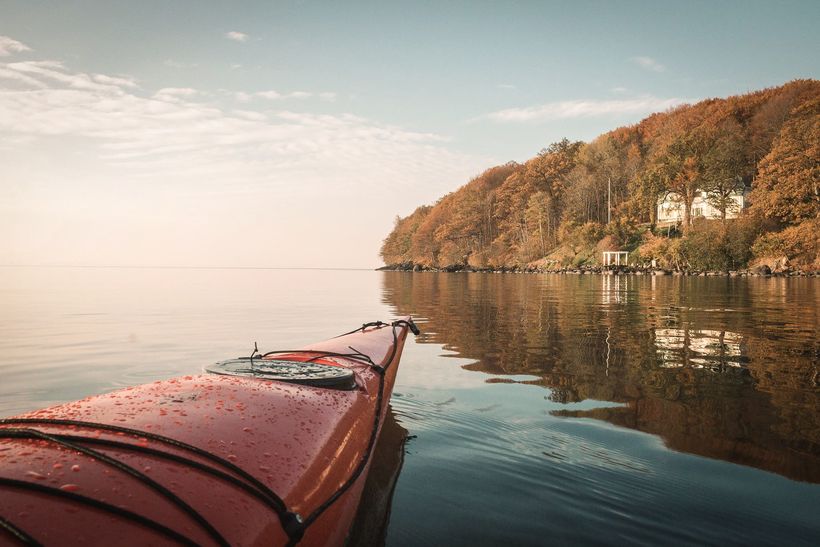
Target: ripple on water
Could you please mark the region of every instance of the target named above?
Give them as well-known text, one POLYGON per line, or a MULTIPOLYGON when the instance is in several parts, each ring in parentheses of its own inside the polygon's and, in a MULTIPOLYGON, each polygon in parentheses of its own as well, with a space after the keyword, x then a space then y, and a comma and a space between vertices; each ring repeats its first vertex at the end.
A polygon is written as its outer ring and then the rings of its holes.
MULTIPOLYGON (((432 513, 427 517, 437 522, 433 513, 446 513, 448 521, 440 526, 459 530, 459 539, 481 546, 502 543, 541 544, 533 538, 550 538, 546 543, 599 544, 708 544, 776 542, 788 509, 773 516, 766 503, 754 503, 753 488, 739 488, 745 473, 758 473, 722 462, 706 462, 707 466, 725 467, 719 474, 731 469, 728 478, 703 484, 694 469, 703 464, 703 459, 669 452, 655 437, 585 420, 536 415, 511 415, 502 400, 480 407, 460 400, 458 395, 418 393, 395 398, 392 403, 398 421, 416 437, 410 443, 399 495, 413 496, 416 489, 409 484, 416 476, 436 486, 432 500, 429 491, 423 495, 429 506, 422 509, 405 496, 396 502, 413 505, 412 512, 432 513), (474 536, 469 523, 477 514, 485 523, 474 536)), ((806 525, 799 517, 791 520, 798 529, 806 525)), ((808 538, 816 529, 805 529, 808 538)))

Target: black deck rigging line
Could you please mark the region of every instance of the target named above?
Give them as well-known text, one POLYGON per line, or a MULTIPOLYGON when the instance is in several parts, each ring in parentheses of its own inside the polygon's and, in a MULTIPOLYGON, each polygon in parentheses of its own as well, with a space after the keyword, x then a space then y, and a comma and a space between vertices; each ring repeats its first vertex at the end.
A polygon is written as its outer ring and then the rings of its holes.
POLYGON ((284 501, 264 484, 252 475, 233 463, 205 450, 172 438, 141 430, 121 426, 74 420, 39 418, 11 418, 9 419, 0 419, 0 425, 40 424, 53 425, 65 425, 124 433, 164 443, 195 454, 218 464, 245 479, 260 491, 265 493, 272 501, 278 513, 285 514, 287 510, 284 501))
MULTIPOLYGON (((233 476, 194 460, 152 448, 112 440, 87 438, 76 435, 49 434, 30 428, 0 428, 0 437, 35 438, 46 440, 88 455, 131 475, 154 489, 174 503, 201 525, 209 535, 221 545, 228 545, 216 529, 196 511, 172 492, 132 467, 95 450, 78 445, 75 441, 134 450, 186 464, 224 480, 246 491, 264 502, 275 511, 289 540, 289 546, 298 543, 309 526, 350 488, 363 472, 370 458, 378 434, 383 404, 386 371, 392 364, 398 350, 398 337, 396 327, 406 326, 416 336, 420 329, 410 320, 398 320, 389 324, 378 321, 364 324, 359 328, 337 337, 362 331, 369 327, 382 328, 388 326, 392 327, 393 344, 389 355, 379 366, 367 355, 350 346, 352 353, 345 353, 316 350, 278 350, 265 353, 259 357, 289 353, 316 353, 308 362, 325 357, 339 357, 364 363, 379 374, 379 386, 372 430, 366 450, 349 478, 326 500, 303 521, 299 515, 289 511, 283 500, 262 482, 236 465, 207 451, 171 438, 127 427, 74 420, 39 418, 20 418, 0 419, 0 425, 29 424, 64 425, 120 432, 152 439, 190 452, 219 464, 248 481, 244 482, 233 476)), ((32 489, 76 500, 123 516, 159 531, 185 544, 195 544, 191 540, 153 520, 95 499, 29 482, 0 478, 0 484, 32 489)), ((0 526, 20 539, 18 533, 34 542, 27 544, 38 545, 35 540, 0 517, 0 526)), ((255 344, 254 352, 249 359, 258 353, 255 344)))
POLYGON ((300 524, 298 515, 288 510, 283 500, 266 485, 252 475, 233 463, 205 450, 172 438, 141 430, 120 426, 75 420, 40 418, 11 418, 7 419, 0 419, 0 425, 38 424, 53 425, 64 425, 119 432, 149 439, 170 445, 180 449, 188 451, 218 464, 246 480, 260 491, 264 493, 269 500, 268 505, 276 512, 279 519, 288 536, 297 535, 300 524))
MULTIPOLYGON (((183 535, 157 522, 142 515, 97 499, 33 482, 0 477, 0 485, 7 487, 33 491, 51 496, 64 498, 115 514, 119 516, 132 521, 168 537, 181 544, 191 546, 198 546, 198 543, 183 535)), ((39 545, 35 539, 33 545, 39 545)))
MULTIPOLYGON (((120 426, 84 421, 41 418, 11 418, 9 419, 0 419, 0 425, 30 424, 63 425, 105 430, 124 433, 157 441, 188 451, 219 464, 246 480, 256 489, 258 493, 263 495, 268 506, 275 511, 282 525, 289 537, 299 534, 298 529, 301 523, 298 515, 287 510, 284 501, 267 486, 255 477, 238 466, 212 453, 181 441, 154 433, 120 426)), ((138 445, 128 445, 135 450, 139 450, 138 445)), ((83 438, 82 441, 92 442, 91 439, 83 438)), ((6 429, 0 428, 0 434, 6 429)), ((258 497, 257 493, 252 494, 258 497)))
MULTIPOLYGON (((326 357, 337 357, 349 359, 361 362, 365 364, 372 365, 374 364, 371 358, 365 354, 354 350, 354 353, 345 353, 320 350, 301 349, 297 350, 274 350, 262 354, 262 358, 273 355, 290 354, 306 354, 304 353, 316 354, 315 356, 305 361, 310 362, 326 357)), ((249 359, 241 357, 238 359, 249 359)))
POLYGON ((22 544, 35 547, 40 547, 43 545, 26 532, 15 525, 0 515, 0 529, 5 530, 22 544))
POLYGON ((305 362, 313 362, 323 357, 340 357, 359 361, 372 366, 376 366, 376 365, 369 356, 350 346, 347 347, 352 351, 352 353, 328 352, 332 355, 320 355, 310 358, 305 362))
POLYGON ((392 326, 403 326, 401 325, 407 326, 412 333, 416 336, 420 335, 421 332, 417 325, 410 319, 407 320, 403 319, 392 322, 392 326))
POLYGON ((181 498, 161 484, 133 467, 96 450, 85 447, 79 444, 62 439, 35 429, 0 428, 0 438, 13 438, 22 436, 44 440, 82 453, 130 475, 156 491, 196 521, 205 532, 220 545, 224 547, 230 547, 228 543, 209 521, 181 498))
POLYGON ((255 356, 259 353, 257 343, 255 340, 254 344, 254 348, 249 358, 250 362, 250 367, 253 372, 253 361, 255 356))
MULTIPOLYGON (((105 446, 128 451, 138 452, 183 464, 211 475, 241 489, 257 498, 269 507, 276 510, 277 508, 267 493, 233 476, 195 460, 154 448, 116 440, 88 437, 73 435, 52 434, 53 437, 64 441, 105 446)), ((10 430, 20 434, 10 435, 10 437, 21 438, 36 438, 38 437, 21 432, 25 430, 10 430)), ((4 429, 0 429, 1 437, 4 429)))
POLYGON ((345 333, 338 335, 333 338, 337 338, 351 334, 364 331, 367 327, 377 327, 388 326, 388 324, 381 321, 375 321, 373 322, 369 322, 365 323, 360 327, 345 333))

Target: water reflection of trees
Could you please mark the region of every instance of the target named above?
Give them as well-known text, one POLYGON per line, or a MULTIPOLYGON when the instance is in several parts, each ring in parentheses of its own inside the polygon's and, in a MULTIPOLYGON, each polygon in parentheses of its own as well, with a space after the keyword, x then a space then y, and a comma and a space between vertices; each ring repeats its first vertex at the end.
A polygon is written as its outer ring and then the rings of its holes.
POLYGON ((820 483, 820 390, 818 384, 817 300, 811 280, 750 280, 746 279, 596 276, 554 276, 385 272, 383 299, 401 315, 412 314, 427 320, 422 342, 441 344, 476 362, 463 368, 494 375, 527 374, 540 378, 534 382, 550 389, 550 400, 565 403, 591 399, 624 403, 623 407, 579 412, 563 410, 562 415, 592 417, 661 436, 670 448, 770 470, 797 479, 820 483))

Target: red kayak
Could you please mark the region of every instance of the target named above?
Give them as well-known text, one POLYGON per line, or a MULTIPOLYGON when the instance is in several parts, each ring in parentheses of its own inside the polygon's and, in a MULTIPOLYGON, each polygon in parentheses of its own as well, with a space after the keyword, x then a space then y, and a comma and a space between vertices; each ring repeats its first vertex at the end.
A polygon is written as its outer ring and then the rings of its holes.
POLYGON ((419 333, 410 317, 389 323, 369 323, 350 333, 297 350, 276 351, 217 363, 201 375, 181 377, 129 388, 0 420, 0 544, 17 545, 340 545, 346 542, 358 506, 374 449, 386 412, 407 332, 419 333))

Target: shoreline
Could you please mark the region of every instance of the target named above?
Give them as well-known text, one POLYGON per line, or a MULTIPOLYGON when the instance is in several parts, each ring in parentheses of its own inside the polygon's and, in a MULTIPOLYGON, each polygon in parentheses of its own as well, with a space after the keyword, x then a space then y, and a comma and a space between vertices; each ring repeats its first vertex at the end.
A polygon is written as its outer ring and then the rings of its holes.
POLYGON ((409 263, 382 266, 375 271, 439 272, 450 273, 464 272, 470 273, 517 274, 525 273, 532 274, 591 275, 632 275, 700 277, 774 277, 785 278, 790 277, 813 278, 820 277, 820 271, 785 270, 779 271, 772 271, 766 266, 761 266, 749 269, 725 271, 693 270, 673 270, 658 268, 631 266, 598 266, 555 268, 548 268, 532 266, 513 266, 497 268, 478 268, 461 265, 452 265, 438 268, 409 263))

